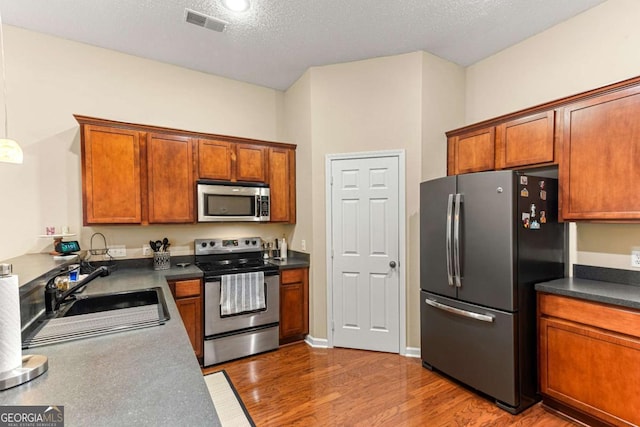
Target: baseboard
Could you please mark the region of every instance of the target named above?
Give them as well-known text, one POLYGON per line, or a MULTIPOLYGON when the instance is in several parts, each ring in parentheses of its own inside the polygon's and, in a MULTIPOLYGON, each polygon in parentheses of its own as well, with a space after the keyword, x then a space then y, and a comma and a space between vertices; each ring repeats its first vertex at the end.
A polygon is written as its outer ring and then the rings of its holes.
MULTIPOLYGON (((310 346, 314 348, 328 348, 328 340, 323 338, 316 338, 310 335, 307 335, 304 341, 310 346)), ((421 358, 421 349, 418 347, 406 347, 403 356, 407 357, 416 358, 421 358)))
POLYGON ((305 342, 310 346, 316 348, 328 348, 328 340, 326 339, 319 338, 315 338, 308 334, 305 338, 305 342))
POLYGON ((405 350, 405 352, 404 356, 409 357, 416 358, 420 358, 421 356, 421 350, 420 348, 412 347, 407 347, 405 350))

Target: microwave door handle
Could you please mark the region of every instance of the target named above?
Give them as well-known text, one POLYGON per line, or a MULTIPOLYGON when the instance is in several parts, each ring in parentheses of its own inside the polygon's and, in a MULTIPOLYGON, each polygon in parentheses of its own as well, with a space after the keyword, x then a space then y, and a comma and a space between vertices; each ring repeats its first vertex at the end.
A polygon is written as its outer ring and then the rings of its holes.
POLYGON ((259 195, 255 195, 255 212, 254 216, 257 218, 258 217, 260 217, 261 207, 261 196, 259 195))

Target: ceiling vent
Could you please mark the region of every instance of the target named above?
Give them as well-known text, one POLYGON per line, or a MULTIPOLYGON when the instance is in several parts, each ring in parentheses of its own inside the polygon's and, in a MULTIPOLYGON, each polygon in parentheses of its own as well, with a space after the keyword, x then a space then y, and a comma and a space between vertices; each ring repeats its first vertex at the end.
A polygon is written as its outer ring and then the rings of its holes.
POLYGON ((205 28, 219 32, 223 32, 225 29, 228 23, 220 19, 209 16, 203 14, 189 9, 185 9, 185 16, 186 22, 205 28))

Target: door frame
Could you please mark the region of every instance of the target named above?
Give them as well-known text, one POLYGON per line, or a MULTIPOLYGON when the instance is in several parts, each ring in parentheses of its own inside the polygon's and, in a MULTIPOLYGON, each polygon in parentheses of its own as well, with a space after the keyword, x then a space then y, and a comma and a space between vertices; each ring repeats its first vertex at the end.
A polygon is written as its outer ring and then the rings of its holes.
POLYGON ((333 333, 332 329, 333 315, 333 274, 332 250, 333 246, 332 229, 332 204, 331 173, 333 161, 356 159, 363 159, 387 157, 396 157, 398 161, 398 262, 397 270, 398 274, 399 302, 398 312, 399 316, 399 355, 406 355, 407 351, 406 342, 407 328, 406 313, 406 240, 406 173, 405 150, 385 150, 381 151, 334 154, 327 154, 325 162, 325 183, 326 257, 327 309, 326 313, 327 319, 327 344, 328 348, 333 348, 333 333))

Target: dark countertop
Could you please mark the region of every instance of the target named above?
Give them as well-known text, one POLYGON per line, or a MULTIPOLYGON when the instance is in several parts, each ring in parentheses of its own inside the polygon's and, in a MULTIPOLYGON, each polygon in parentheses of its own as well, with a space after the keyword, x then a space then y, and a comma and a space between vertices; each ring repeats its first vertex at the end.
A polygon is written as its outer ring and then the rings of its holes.
POLYGON ((536 284, 535 287, 536 291, 543 292, 571 297, 632 308, 640 309, 640 286, 596 280, 592 280, 573 277, 575 278, 564 278, 536 284))
POLYGON ((52 255, 43 253, 25 255, 9 259, 1 262, 12 264, 13 268, 13 274, 18 275, 20 287, 28 284, 38 278, 54 270, 61 269, 71 264, 79 262, 79 257, 76 255, 65 257, 53 257, 52 255))
POLYGON ((150 268, 119 268, 109 276, 96 279, 88 285, 83 294, 95 294, 160 286, 163 291, 171 319, 164 325, 25 350, 22 354, 41 354, 48 357, 49 368, 47 372, 28 383, 0 392, 0 405, 64 405, 66 426, 156 425, 220 426, 219 420, 166 279, 201 278, 203 273, 193 265, 185 268, 176 267, 162 271, 154 271, 150 268))
POLYGON ((305 253, 294 251, 288 251, 288 255, 286 260, 284 260, 273 258, 268 259, 268 262, 277 266, 281 269, 279 270, 302 268, 309 268, 310 264, 310 255, 305 253))

